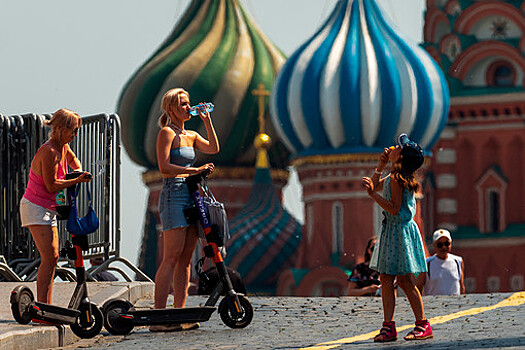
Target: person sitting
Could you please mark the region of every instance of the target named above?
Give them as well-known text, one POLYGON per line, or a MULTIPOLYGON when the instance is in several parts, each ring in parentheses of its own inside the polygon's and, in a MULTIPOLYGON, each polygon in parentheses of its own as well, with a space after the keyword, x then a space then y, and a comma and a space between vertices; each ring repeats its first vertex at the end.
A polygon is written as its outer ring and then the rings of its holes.
POLYGON ((424 295, 454 295, 465 294, 464 277, 464 265, 462 257, 450 253, 452 246, 452 241, 450 232, 445 229, 438 229, 433 234, 433 243, 435 254, 426 260, 428 272, 420 274, 417 279, 417 285, 424 295))
POLYGON ((375 296, 380 287, 379 276, 379 272, 370 269, 369 265, 376 242, 376 237, 374 236, 369 239, 366 246, 364 256, 364 262, 356 265, 348 279, 349 283, 347 291, 347 295, 352 296, 375 296))

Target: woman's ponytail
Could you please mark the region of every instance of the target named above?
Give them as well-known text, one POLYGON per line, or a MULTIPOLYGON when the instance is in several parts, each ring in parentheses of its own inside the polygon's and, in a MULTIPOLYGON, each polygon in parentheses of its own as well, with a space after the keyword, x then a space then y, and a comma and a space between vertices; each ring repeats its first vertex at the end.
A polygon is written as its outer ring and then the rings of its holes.
POLYGON ((183 94, 189 96, 188 92, 182 88, 174 88, 166 92, 163 97, 161 103, 161 107, 163 112, 158 121, 158 125, 162 128, 168 125, 170 121, 170 118, 168 112, 173 113, 173 109, 180 105, 180 95, 183 94))
POLYGON ((158 125, 162 128, 168 125, 169 118, 166 112, 163 112, 158 121, 158 125))

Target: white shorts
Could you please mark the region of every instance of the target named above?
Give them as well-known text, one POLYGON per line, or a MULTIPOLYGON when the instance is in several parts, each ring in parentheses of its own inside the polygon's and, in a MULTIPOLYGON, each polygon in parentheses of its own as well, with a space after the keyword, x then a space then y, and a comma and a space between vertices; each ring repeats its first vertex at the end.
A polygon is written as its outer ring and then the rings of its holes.
POLYGON ((57 226, 57 213, 54 211, 43 207, 33 203, 28 200, 23 196, 20 202, 20 215, 22 227, 26 227, 32 225, 44 225, 57 226))

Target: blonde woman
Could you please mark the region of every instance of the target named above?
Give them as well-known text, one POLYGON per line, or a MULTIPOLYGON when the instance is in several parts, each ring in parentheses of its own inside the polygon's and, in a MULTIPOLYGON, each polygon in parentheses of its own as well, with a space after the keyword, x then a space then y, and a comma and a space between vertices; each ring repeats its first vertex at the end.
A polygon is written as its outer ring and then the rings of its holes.
MULTIPOLYGON (((194 131, 185 129, 184 123, 191 118, 190 112, 191 106, 188 92, 181 88, 168 90, 163 97, 161 106, 163 113, 159 120, 160 129, 157 139, 157 158, 159 170, 163 177, 163 186, 159 199, 159 211, 163 233, 163 257, 155 278, 155 308, 165 308, 171 284, 172 283, 174 298, 174 307, 181 308, 185 306, 190 276, 191 260, 198 238, 195 226, 188 224, 184 216, 183 210, 192 205, 189 189, 185 182, 187 176, 200 173, 207 170, 213 171, 214 167, 212 163, 205 164, 199 167, 194 167, 195 157, 195 150, 208 154, 215 154, 219 152, 219 143, 208 112, 199 111, 199 115, 205 126, 207 133, 207 140, 194 131)), ((150 331, 172 331, 197 328, 199 324, 190 324, 154 325, 150 326, 150 331)))
POLYGON ((58 238, 56 206, 65 189, 80 182, 91 182, 91 174, 85 172, 75 179, 65 180, 68 165, 74 171, 82 171, 81 163, 70 148, 69 144, 77 134, 82 123, 81 119, 78 114, 70 110, 63 108, 54 113, 51 119, 45 123, 51 128, 50 139, 40 147, 32 160, 27 188, 20 202, 20 214, 22 227, 28 227, 39 252, 41 261, 37 277, 37 301, 52 304, 52 283, 54 279, 55 269, 59 257, 58 252, 58 238))

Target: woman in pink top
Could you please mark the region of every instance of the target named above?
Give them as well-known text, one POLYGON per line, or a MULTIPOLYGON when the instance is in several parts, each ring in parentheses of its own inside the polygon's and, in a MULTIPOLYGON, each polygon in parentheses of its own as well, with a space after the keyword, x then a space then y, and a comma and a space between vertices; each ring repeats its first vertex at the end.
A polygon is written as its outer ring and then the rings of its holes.
POLYGON ((69 144, 78 133, 81 123, 81 119, 77 113, 64 108, 55 112, 50 120, 45 123, 51 128, 50 139, 39 148, 32 161, 27 189, 20 203, 20 212, 22 227, 28 227, 40 254, 41 261, 37 277, 37 301, 51 304, 52 298, 52 283, 58 259, 58 235, 56 213, 57 202, 65 189, 80 182, 90 182, 92 175, 86 172, 74 179, 65 180, 68 165, 75 171, 82 171, 81 163, 70 148, 69 144))

